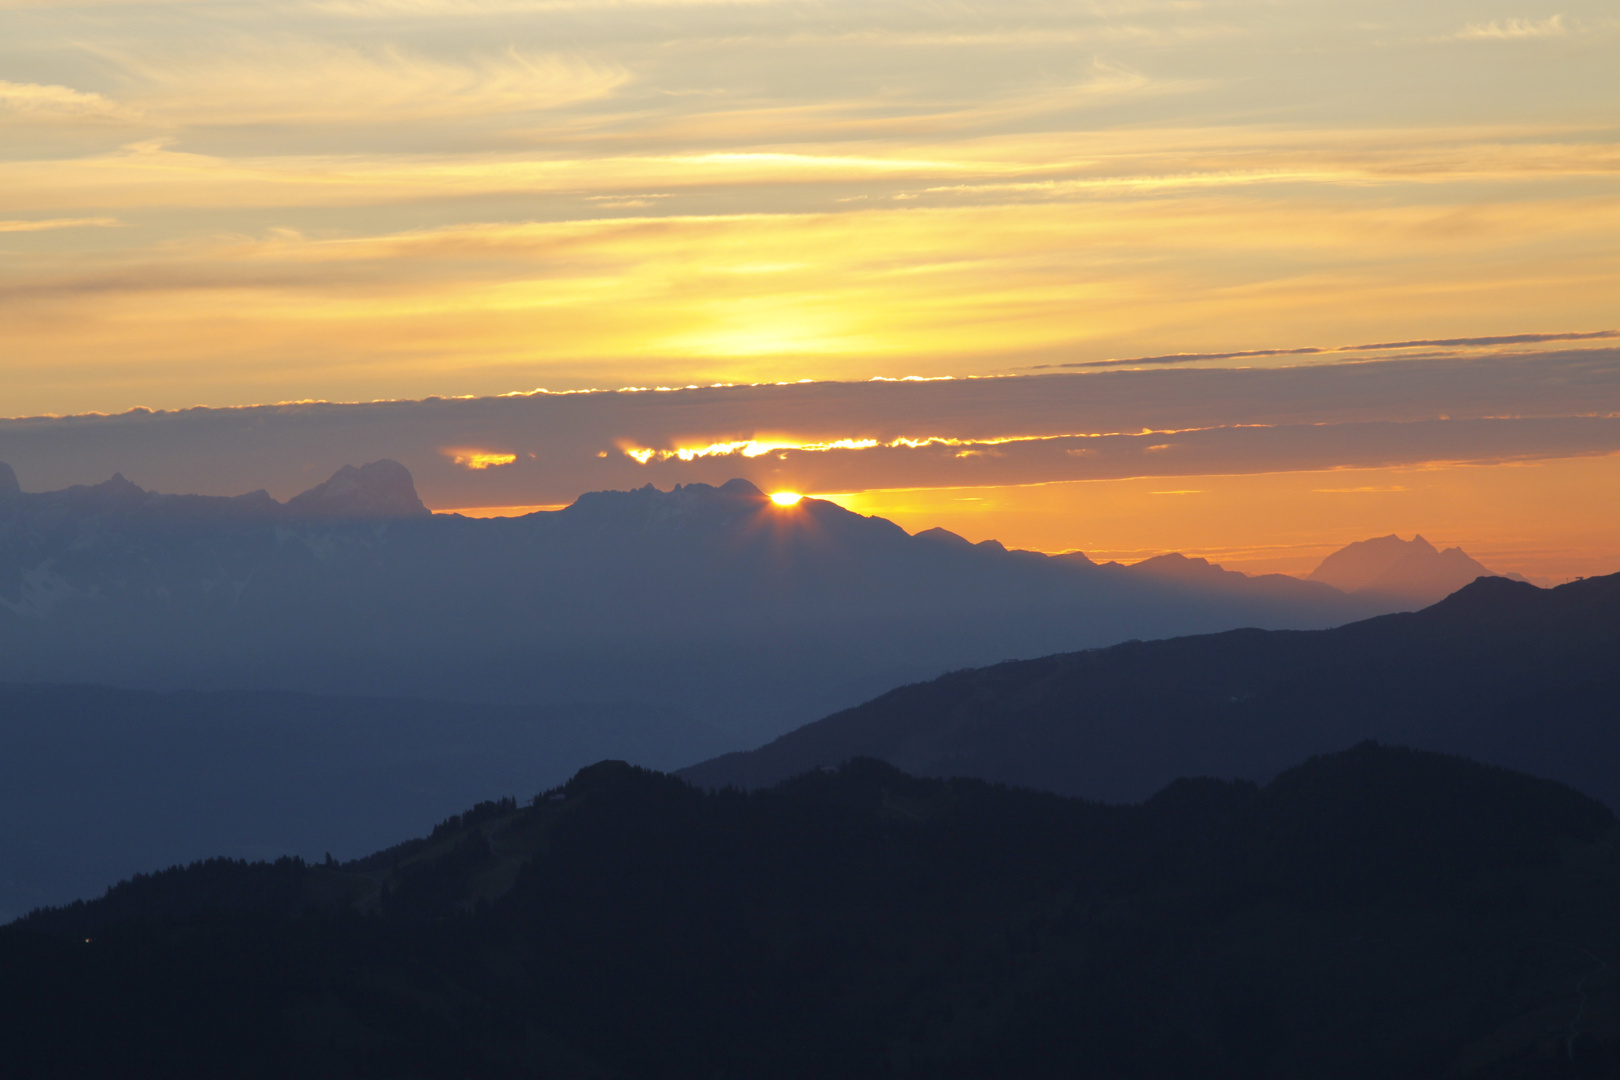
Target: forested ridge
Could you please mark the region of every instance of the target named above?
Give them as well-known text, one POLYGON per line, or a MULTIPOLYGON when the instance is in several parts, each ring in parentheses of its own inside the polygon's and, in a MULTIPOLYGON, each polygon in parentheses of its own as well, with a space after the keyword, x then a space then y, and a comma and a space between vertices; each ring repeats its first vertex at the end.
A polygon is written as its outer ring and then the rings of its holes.
POLYGON ((1568 787, 1459 759, 1367 744, 1290 769, 1268 785, 1182 779, 1139 806, 1110 806, 976 781, 914 779, 874 760, 806 774, 759 792, 702 792, 673 777, 605 761, 526 805, 491 801, 445 823, 431 836, 349 864, 204 862, 128 880, 99 900, 38 912, 0 932, 0 1032, 16 1075, 559 1077, 1187 1077, 1616 1076, 1620 1033, 1620 854, 1612 812, 1568 787))

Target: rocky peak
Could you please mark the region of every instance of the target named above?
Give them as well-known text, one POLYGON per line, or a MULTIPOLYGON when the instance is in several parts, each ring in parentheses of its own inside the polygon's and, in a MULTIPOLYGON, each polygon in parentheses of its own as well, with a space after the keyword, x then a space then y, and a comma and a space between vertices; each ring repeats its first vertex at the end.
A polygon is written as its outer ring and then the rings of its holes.
POLYGON ((286 503, 286 512, 292 516, 359 518, 405 518, 429 516, 430 512, 419 499, 409 469, 396 461, 384 459, 358 467, 346 464, 327 481, 294 497, 286 503))

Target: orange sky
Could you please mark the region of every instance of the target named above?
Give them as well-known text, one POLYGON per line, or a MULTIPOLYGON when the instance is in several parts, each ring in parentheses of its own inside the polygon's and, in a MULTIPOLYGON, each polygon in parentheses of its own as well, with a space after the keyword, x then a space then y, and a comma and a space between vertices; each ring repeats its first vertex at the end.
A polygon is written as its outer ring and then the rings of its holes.
POLYGON ((1457 466, 1440 464, 1385 469, 1181 477, 1057 483, 1027 487, 946 488, 829 495, 851 510, 886 517, 913 531, 938 525, 976 541, 995 538, 1010 546, 1050 551, 1081 549, 1094 559, 1131 562, 1173 550, 1247 572, 1306 573, 1349 538, 1421 534, 1439 547, 1459 545, 1493 570, 1558 580, 1620 571, 1620 454, 1511 464, 1457 466))

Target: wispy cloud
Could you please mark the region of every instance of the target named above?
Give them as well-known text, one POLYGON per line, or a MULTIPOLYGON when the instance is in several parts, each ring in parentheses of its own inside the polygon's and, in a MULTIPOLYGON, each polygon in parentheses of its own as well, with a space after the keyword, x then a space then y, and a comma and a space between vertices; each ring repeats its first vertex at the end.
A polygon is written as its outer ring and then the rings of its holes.
POLYGON ((442 119, 538 111, 606 96, 630 77, 620 66, 570 55, 526 51, 513 47, 454 60, 424 55, 395 46, 360 47, 307 39, 242 42, 223 48, 167 55, 102 49, 103 59, 118 66, 133 83, 128 96, 144 113, 170 124, 199 125, 364 123, 373 125, 403 120, 442 119))
MULTIPOLYGON (((1564 57, 1555 78, 1504 67, 1493 50, 1436 43, 1431 35, 1485 18, 1392 10, 1374 32, 1347 0, 1279 9, 1253 0, 1211 6, 1174 0, 972 0, 876 5, 855 0, 286 0, 117 4, 0 0, 0 40, 29 43, 0 92, 0 183, 6 219, 30 222, 117 219, 138 227, 95 234, 38 228, 29 266, 0 265, 0 326, 8 407, 29 412, 147 404, 500 393, 516 386, 582 387, 1006 373, 1044 364, 1195 366, 1190 357, 1267 367, 1325 358, 1275 343, 1429 341, 1501 328, 1611 326, 1620 234, 1620 148, 1603 104, 1618 76, 1597 54, 1564 57)), ((1531 7, 1481 33, 1607 33, 1584 6, 1557 20, 1531 7)))
POLYGON ((1047 365, 1033 365, 1031 371, 1054 367, 1063 368, 1097 368, 1178 364, 1204 361, 1321 354, 1330 350, 1313 347, 1271 349, 1210 353, 1183 353, 1047 365))
POLYGON ((22 123, 37 124, 56 124, 78 122, 127 122, 141 119, 139 111, 96 93, 80 91, 61 85, 0 81, 0 126, 22 123))
POLYGON ((1460 348, 1570 341, 1602 340, 1620 338, 1620 330, 1604 330, 1587 332, 1528 333, 1522 334, 1438 339, 1423 339, 1342 346, 1334 348, 1306 347, 1211 353, 1185 353, 1032 366, 1030 370, 1053 368, 1102 368, 1168 365, 1221 360, 1265 358, 1291 356, 1311 356, 1334 353, 1446 347, 1460 348))
POLYGON ((60 229, 87 227, 117 227, 123 224, 117 218, 66 218, 31 220, 0 220, 0 233, 15 233, 48 231, 60 229))
POLYGON ((1507 40, 1534 39, 1563 36, 1569 32, 1561 13, 1540 20, 1511 18, 1470 25, 1450 36, 1452 40, 1507 40))
POLYGON ((1594 340, 1620 338, 1620 331, 1612 330, 1586 332, 1542 333, 1438 339, 1420 339, 1408 341, 1385 342, 1342 347, 1340 351, 1364 351, 1417 348, 1424 347, 1463 347, 1567 341, 1594 340))

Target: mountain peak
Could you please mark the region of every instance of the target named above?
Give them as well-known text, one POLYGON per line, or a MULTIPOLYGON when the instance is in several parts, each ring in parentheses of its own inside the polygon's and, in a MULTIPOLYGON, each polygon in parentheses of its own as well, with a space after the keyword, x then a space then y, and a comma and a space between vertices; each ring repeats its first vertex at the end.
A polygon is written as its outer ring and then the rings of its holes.
POLYGON ((1308 580, 1319 581, 1346 592, 1352 592, 1367 586, 1395 565, 1411 551, 1421 546, 1432 551, 1432 547, 1419 534, 1410 542, 1401 540, 1397 534, 1353 542, 1327 556, 1308 576, 1308 580))
POLYGON ((718 488, 719 492, 733 496, 764 497, 764 493, 756 486, 747 480, 740 478, 732 478, 718 488))
POLYGON ((17 494, 21 491, 19 482, 13 468, 8 464, 0 461, 0 497, 17 494))
POLYGON ((357 468, 352 465, 344 465, 327 481, 290 499, 286 504, 286 512, 298 516, 361 518, 400 518, 429 516, 430 512, 418 498, 410 472, 401 464, 390 459, 382 459, 357 468))
POLYGON ((152 494, 126 478, 121 472, 116 472, 112 477, 98 484, 73 486, 62 493, 80 507, 95 512, 126 512, 149 506, 152 494))
POLYGON ((1481 577, 1495 576, 1495 572, 1482 565, 1455 546, 1439 551, 1419 533, 1407 542, 1393 534, 1350 544, 1326 557, 1307 579, 1324 583, 1347 593, 1381 594, 1426 603, 1437 600, 1481 577))
POLYGON ((934 527, 920 531, 913 535, 913 539, 924 542, 938 545, 959 550, 966 550, 974 546, 971 542, 959 535, 940 527, 934 527))
POLYGON ((1456 619, 1471 623, 1485 617, 1498 620, 1511 618, 1524 619, 1539 610, 1540 600, 1545 591, 1529 583, 1498 576, 1481 575, 1422 612, 1424 618, 1431 620, 1456 619))

